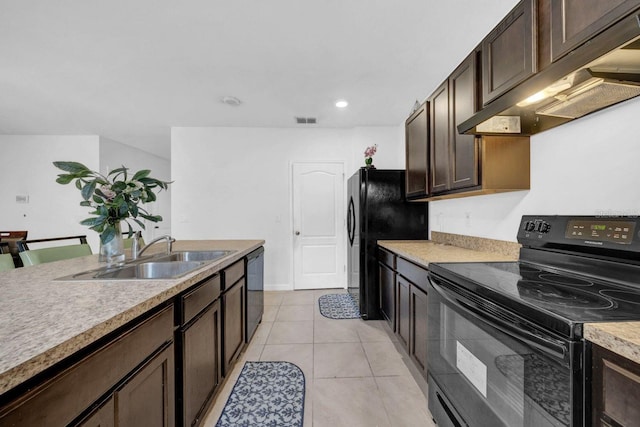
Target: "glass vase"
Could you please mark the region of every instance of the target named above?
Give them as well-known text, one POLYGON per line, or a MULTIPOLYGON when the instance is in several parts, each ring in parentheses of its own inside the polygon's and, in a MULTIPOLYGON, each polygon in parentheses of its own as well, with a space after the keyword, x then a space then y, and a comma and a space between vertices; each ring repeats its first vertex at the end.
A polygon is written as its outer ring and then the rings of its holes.
POLYGON ((116 266, 124 263, 125 259, 124 244, 120 224, 119 222, 114 225, 116 230, 116 234, 110 241, 103 244, 102 240, 100 245, 99 260, 101 262, 106 262, 107 266, 116 266))

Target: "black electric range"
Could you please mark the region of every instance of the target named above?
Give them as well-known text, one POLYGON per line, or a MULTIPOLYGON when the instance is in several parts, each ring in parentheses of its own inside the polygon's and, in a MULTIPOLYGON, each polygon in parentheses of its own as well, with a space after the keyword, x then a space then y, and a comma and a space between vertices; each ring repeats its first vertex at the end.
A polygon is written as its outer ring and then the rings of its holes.
POLYGON ((588 419, 588 399, 584 392, 588 370, 583 333, 583 323, 640 320, 640 217, 553 216, 523 216, 517 238, 522 245, 519 261, 511 262, 443 263, 430 264, 429 323, 429 379, 434 387, 429 400, 430 409, 439 423, 467 425, 578 426, 588 419), (509 389, 514 389, 515 396, 505 397, 500 394, 509 389), (545 392, 544 382, 555 385, 545 392), (491 389, 501 398, 492 397, 491 389))

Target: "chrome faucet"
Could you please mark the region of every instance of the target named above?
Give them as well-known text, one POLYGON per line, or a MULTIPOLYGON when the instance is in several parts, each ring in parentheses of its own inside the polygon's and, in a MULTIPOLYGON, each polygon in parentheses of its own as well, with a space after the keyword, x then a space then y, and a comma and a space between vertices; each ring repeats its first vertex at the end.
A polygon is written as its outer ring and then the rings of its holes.
POLYGON ((166 240, 167 244, 167 254, 170 254, 172 250, 172 244, 176 240, 169 235, 164 235, 157 238, 153 240, 143 247, 138 250, 137 249, 139 245, 140 232, 137 232, 132 243, 132 250, 131 248, 132 259, 137 259, 145 251, 154 244, 163 240, 166 240))

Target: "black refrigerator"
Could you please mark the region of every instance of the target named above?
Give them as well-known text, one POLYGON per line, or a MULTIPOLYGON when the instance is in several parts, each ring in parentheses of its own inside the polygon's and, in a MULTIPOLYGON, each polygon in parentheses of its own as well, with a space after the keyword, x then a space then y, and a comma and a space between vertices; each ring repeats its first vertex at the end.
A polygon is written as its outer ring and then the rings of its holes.
POLYGON ((428 202, 408 202, 405 198, 405 170, 380 170, 373 168, 361 168, 348 181, 348 201, 347 220, 348 242, 348 291, 359 303, 361 317, 366 320, 382 319, 380 308, 380 293, 378 283, 377 240, 426 240, 428 236, 428 202))

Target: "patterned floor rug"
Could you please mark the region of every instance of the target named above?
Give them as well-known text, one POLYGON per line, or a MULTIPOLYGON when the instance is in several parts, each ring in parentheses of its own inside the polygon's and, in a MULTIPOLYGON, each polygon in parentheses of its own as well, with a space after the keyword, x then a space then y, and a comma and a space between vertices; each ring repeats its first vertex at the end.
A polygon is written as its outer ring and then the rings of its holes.
POLYGON ((318 300, 320 312, 324 317, 335 319, 345 319, 360 318, 360 314, 357 302, 354 297, 349 294, 328 294, 320 296, 318 300))
POLYGON ((303 423, 305 388, 305 380, 303 372, 294 364, 287 362, 246 362, 215 427, 259 427, 268 426, 301 427, 303 423))

